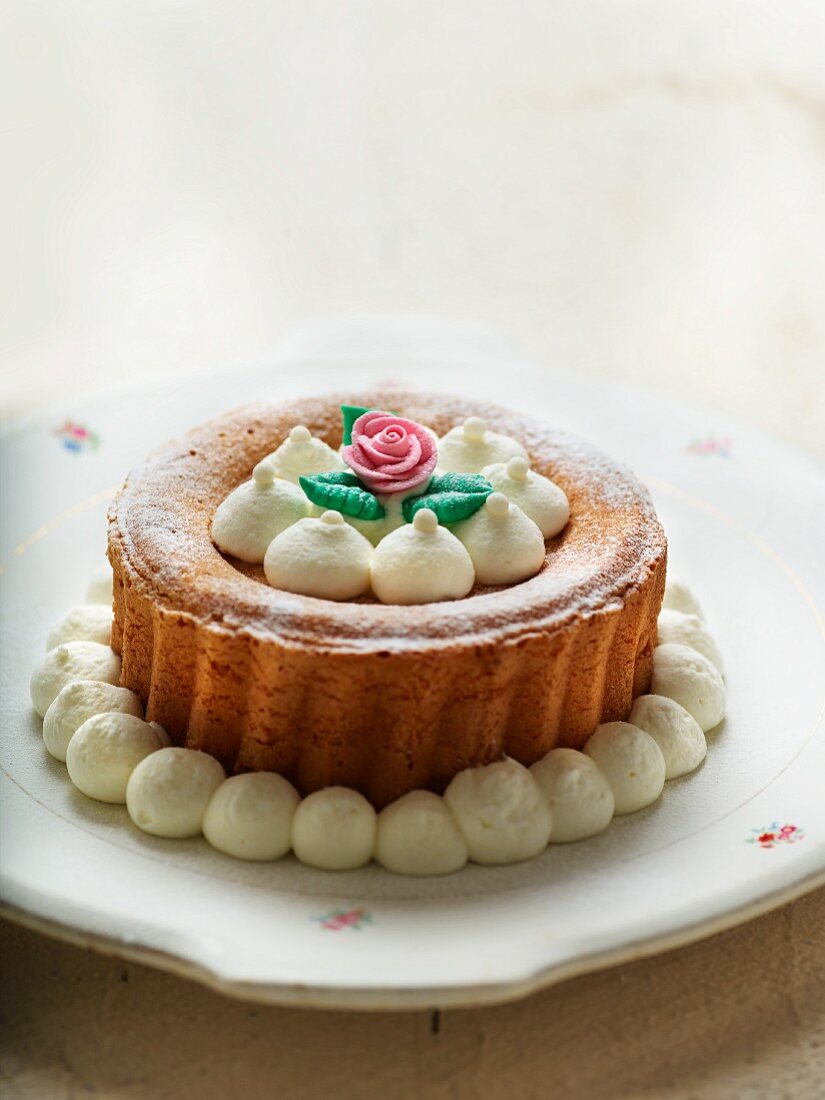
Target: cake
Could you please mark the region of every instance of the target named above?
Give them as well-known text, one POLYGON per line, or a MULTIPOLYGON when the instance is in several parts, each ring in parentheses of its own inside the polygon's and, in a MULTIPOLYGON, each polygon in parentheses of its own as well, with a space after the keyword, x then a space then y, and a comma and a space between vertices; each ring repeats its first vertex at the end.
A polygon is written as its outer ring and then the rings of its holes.
POLYGON ((76 790, 99 803, 122 805, 135 827, 155 838, 202 838, 219 854, 242 860, 273 862, 288 855, 319 870, 354 870, 374 860, 393 874, 450 875, 470 863, 503 865, 538 857, 549 846, 585 840, 607 829, 615 815, 632 814, 656 803, 667 783, 699 769, 727 706, 722 658, 694 592, 681 581, 665 582, 666 542, 649 497, 631 473, 586 443, 505 409, 435 395, 382 393, 239 409, 164 446, 130 475, 109 512, 109 571, 48 631, 45 654, 31 675, 30 692, 49 756, 63 763, 76 790))
MULTIPOLYGON (((131 473, 110 509, 108 553, 114 576, 113 650, 121 657, 120 685, 141 698, 148 721, 159 723, 175 745, 205 751, 230 772, 274 772, 291 782, 302 796, 337 785, 359 792, 378 810, 414 789, 442 793, 458 773, 508 757, 529 767, 557 747, 580 749, 599 725, 626 721, 636 698, 650 690, 658 617, 664 593, 667 545, 648 493, 631 472, 578 438, 499 407, 427 393, 381 392, 239 408, 162 447, 131 473), (435 460, 451 456, 452 471, 462 465, 462 423, 468 450, 491 429, 489 456, 506 459, 486 471, 528 462, 535 474, 561 488, 569 503, 569 521, 540 548, 535 575, 504 585, 470 543, 469 518, 462 519, 475 568, 460 596, 429 602, 395 603, 391 584, 380 600, 372 590, 333 599, 272 586, 278 569, 225 552, 215 542, 219 508, 274 454, 272 470, 286 482, 287 440, 316 448, 324 500, 355 484, 339 454, 348 426, 340 409, 383 410, 436 433, 435 460), (516 441, 511 452, 492 440, 516 441)), ((397 532, 427 534, 431 508, 410 496, 409 515, 393 520, 389 506, 371 519, 392 529, 376 542, 373 560, 397 532)), ((469 469, 443 481, 420 432, 415 467, 448 488, 476 475, 469 469)), ((298 525, 326 522, 309 508, 305 520, 298 509, 275 539, 297 538, 298 525)), ((492 515, 499 496, 491 482, 482 503, 492 515)), ((345 514, 348 533, 372 521, 345 514)), ((281 486, 285 516, 299 499, 281 486)), ((379 479, 372 499, 386 502, 379 479)), ((377 512, 367 493, 358 506, 377 512)), ((276 474, 256 472, 263 486, 276 474)))

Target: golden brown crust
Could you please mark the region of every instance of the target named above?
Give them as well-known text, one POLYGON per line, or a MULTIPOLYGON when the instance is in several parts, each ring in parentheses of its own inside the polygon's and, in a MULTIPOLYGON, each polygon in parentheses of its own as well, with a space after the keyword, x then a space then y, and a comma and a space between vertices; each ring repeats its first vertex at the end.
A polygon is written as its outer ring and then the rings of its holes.
POLYGON ((431 394, 386 393, 337 396, 240 409, 167 444, 131 473, 110 511, 109 554, 115 577, 114 647, 123 657, 122 682, 146 700, 148 717, 161 723, 177 742, 214 753, 229 770, 270 769, 288 776, 303 793, 334 783, 358 788, 380 807, 416 786, 441 790, 458 770, 508 754, 529 765, 558 743, 580 747, 598 722, 626 718, 634 696, 649 688, 656 623, 665 583, 666 541, 648 495, 631 473, 578 439, 494 406, 431 394), (442 433, 471 414, 524 442, 535 469, 558 482, 570 498, 571 523, 548 544, 545 568, 522 585, 476 589, 465 600, 414 607, 385 606, 368 600, 340 603, 283 593, 263 583, 261 571, 222 557, 210 541, 211 518, 218 504, 300 422, 337 447, 341 434, 339 405, 345 403, 391 408, 442 433))

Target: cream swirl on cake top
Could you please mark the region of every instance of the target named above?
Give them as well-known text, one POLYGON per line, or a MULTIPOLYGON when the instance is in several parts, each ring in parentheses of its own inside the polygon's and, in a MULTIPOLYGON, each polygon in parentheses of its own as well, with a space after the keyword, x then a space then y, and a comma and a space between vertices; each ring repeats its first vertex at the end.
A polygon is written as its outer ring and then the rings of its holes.
POLYGON ((318 519, 307 518, 284 530, 269 546, 264 561, 264 569, 267 579, 273 586, 290 592, 335 600, 351 599, 364 594, 369 588, 369 570, 372 547, 367 539, 345 523, 340 513, 328 510, 318 519))
POLYGON ((544 539, 555 536, 567 523, 570 508, 565 494, 550 480, 530 470, 524 447, 517 440, 490 430, 483 419, 470 417, 439 440, 430 428, 389 411, 342 406, 345 436, 339 455, 302 425, 293 427, 282 444, 255 467, 252 478, 239 486, 218 506, 212 521, 212 540, 225 553, 249 563, 263 563, 265 578, 271 586, 304 595, 344 601, 371 593, 382 603, 417 604, 466 597, 476 584, 509 585, 530 578, 542 568, 545 554, 544 539))
POLYGON ((265 459, 254 468, 252 478, 235 489, 219 506, 214 515, 212 526, 212 538, 224 551, 245 562, 260 563, 264 560, 268 546, 284 530, 307 516, 309 502, 300 488, 288 480, 276 477, 275 464, 265 459))
POLYGON ((487 498, 483 507, 470 518, 456 526, 455 533, 467 549, 474 565, 476 578, 482 584, 497 585, 517 583, 535 575, 543 566, 545 555, 544 539, 537 525, 525 515, 517 505, 513 504, 502 493, 494 493, 487 498))
POLYGON ((479 417, 470 416, 460 425, 453 428, 443 436, 439 442, 438 451, 439 467, 444 470, 462 473, 478 473, 486 466, 498 463, 505 463, 514 456, 527 457, 527 452, 521 443, 511 437, 489 430, 486 421, 479 417))
POLYGON ((385 538, 372 553, 370 576, 372 590, 381 602, 396 604, 419 604, 459 598, 467 595, 473 586, 475 575, 472 561, 466 549, 458 539, 439 523, 436 514, 427 508, 416 512, 412 523, 399 528, 385 538))
POLYGON ((498 463, 485 467, 481 474, 488 479, 496 491, 501 493, 520 508, 539 528, 545 540, 554 537, 566 526, 570 515, 569 503, 565 493, 551 480, 531 470, 528 460, 518 454, 505 463, 498 463))
POLYGON ((339 454, 330 447, 322 440, 314 436, 305 425, 296 425, 291 430, 287 438, 272 454, 267 457, 274 470, 276 476, 297 484, 302 475, 324 472, 343 471, 345 467, 339 454))

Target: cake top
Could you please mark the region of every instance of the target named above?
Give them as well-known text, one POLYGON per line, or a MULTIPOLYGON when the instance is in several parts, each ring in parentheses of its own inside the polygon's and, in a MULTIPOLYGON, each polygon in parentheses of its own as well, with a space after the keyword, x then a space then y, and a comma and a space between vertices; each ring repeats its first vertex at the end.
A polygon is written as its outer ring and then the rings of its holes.
POLYGON ((250 564, 262 564, 268 584, 296 594, 339 600, 355 599, 371 592, 381 603, 422 604, 466 597, 477 581, 491 585, 511 585, 535 575, 545 563, 544 540, 556 536, 569 521, 569 504, 563 491, 549 479, 530 470, 526 449, 514 438, 492 431, 480 416, 469 416, 439 440, 432 428, 388 410, 342 405, 342 444, 337 452, 302 424, 292 426, 282 443, 254 467, 251 479, 238 486, 219 504, 212 522, 212 540, 222 552, 250 564))
MULTIPOLYGON (((532 629, 560 629, 574 619, 593 614, 642 583, 665 553, 665 538, 648 495, 632 473, 580 439, 499 407, 438 394, 384 392, 309 399, 269 406, 249 406, 224 415, 163 446, 131 474, 110 512, 110 556, 129 560, 131 584, 177 615, 208 623, 212 628, 277 635, 286 645, 389 651, 409 644, 446 647, 458 640, 516 639, 532 629), (287 535, 301 544, 310 534, 313 547, 347 541, 349 551, 340 558, 350 571, 385 578, 386 605, 374 594, 305 596, 268 584, 263 562, 270 544, 287 535), (484 562, 501 558, 489 536, 494 524, 520 514, 539 532, 543 556, 538 573, 517 584, 488 579, 484 562), (218 550, 218 515, 224 505, 245 499, 243 529, 256 534, 254 501, 269 518, 276 512, 282 525, 270 539, 271 527, 256 531, 269 541, 244 555, 218 550), (299 479, 313 478, 312 492, 336 487, 321 475, 343 474, 385 511, 371 520, 345 514, 327 498, 320 506, 309 499, 299 479), (398 607, 397 571, 429 580, 426 555, 409 553, 412 544, 437 554, 447 591, 437 601, 398 607), (483 478, 483 493, 464 482, 461 495, 483 499, 472 515, 454 522, 441 518, 434 488, 449 489, 437 478, 483 478), (362 473, 370 459, 372 472, 398 473, 397 484, 422 472, 431 479, 394 493, 372 492, 362 473), (435 434, 436 464, 428 476, 429 448, 418 431, 380 440, 387 462, 379 462, 376 437, 400 419, 435 434), (569 520, 558 534, 542 537, 548 521, 569 503, 569 520), (456 591, 466 583, 466 561, 460 550, 470 555, 475 580, 464 599, 456 591), (358 448, 355 427, 360 417, 376 428, 358 448), (318 532, 323 511, 336 511, 345 522, 328 521, 329 538, 318 532), (347 466, 341 451, 351 446, 357 468, 347 466), (435 513, 414 526, 415 511, 435 513), (548 496, 546 483, 552 483, 558 495, 548 496), (344 441, 349 416, 350 443, 344 441), (409 569, 411 556, 421 568, 409 569)), ((303 558, 300 546, 269 571, 303 558)))

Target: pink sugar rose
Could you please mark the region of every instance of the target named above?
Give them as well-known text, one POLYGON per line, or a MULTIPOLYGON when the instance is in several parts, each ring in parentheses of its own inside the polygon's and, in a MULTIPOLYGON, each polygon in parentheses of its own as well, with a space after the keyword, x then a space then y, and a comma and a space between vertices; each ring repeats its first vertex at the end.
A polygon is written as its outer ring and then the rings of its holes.
POLYGON ((428 430, 413 421, 382 411, 370 411, 361 415, 352 426, 351 443, 343 449, 343 460, 372 492, 382 494, 407 492, 428 481, 436 465, 437 455, 435 442, 428 430))

